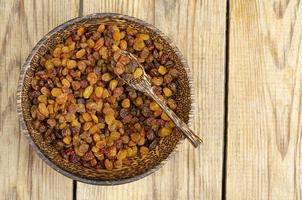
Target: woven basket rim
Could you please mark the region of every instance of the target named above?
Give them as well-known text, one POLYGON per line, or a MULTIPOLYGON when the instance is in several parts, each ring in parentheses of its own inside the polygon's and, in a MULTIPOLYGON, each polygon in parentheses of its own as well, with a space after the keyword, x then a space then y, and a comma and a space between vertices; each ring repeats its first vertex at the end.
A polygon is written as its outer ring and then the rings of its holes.
POLYGON ((194 90, 192 86, 192 76, 186 60, 182 54, 173 41, 157 28, 154 26, 140 19, 126 15, 117 13, 94 13, 86 16, 74 18, 54 28, 43 37, 35 46, 32 50, 24 63, 21 68, 18 84, 17 93, 17 111, 19 119, 20 128, 20 132, 24 133, 28 140, 30 145, 40 158, 44 161, 53 169, 67 177, 72 179, 78 181, 89 184, 96 185, 105 185, 103 186, 118 185, 132 182, 143 178, 153 173, 159 169, 169 160, 174 156, 183 140, 183 139, 178 142, 172 152, 163 160, 157 165, 151 169, 141 174, 128 178, 117 180, 112 180, 108 181, 104 180, 95 180, 82 177, 67 171, 54 163, 45 155, 41 151, 37 145, 33 142, 31 135, 30 135, 25 122, 22 107, 22 96, 23 84, 27 70, 31 67, 30 65, 31 61, 38 50, 47 40, 50 37, 58 31, 63 30, 72 25, 87 20, 91 19, 106 18, 114 18, 127 20, 135 22, 150 28, 164 39, 172 48, 174 52, 179 58, 186 72, 189 83, 190 93, 191 99, 191 103, 189 115, 189 123, 191 122, 195 103, 193 98, 194 90))

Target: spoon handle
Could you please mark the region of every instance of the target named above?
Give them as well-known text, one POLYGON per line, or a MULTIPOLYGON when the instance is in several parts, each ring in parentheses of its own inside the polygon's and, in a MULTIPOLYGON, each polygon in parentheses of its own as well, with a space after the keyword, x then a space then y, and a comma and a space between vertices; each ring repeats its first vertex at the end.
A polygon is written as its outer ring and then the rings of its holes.
POLYGON ((154 100, 158 103, 158 104, 163 110, 170 118, 175 124, 189 140, 193 145, 196 148, 203 142, 200 137, 193 133, 193 131, 189 128, 187 124, 182 121, 171 109, 156 95, 152 89, 148 89, 150 90, 147 90, 147 94, 154 100))

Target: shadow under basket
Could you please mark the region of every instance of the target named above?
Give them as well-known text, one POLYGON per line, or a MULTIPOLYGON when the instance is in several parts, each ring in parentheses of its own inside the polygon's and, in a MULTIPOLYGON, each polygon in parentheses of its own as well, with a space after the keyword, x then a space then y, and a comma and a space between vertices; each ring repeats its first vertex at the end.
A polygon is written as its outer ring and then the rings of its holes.
POLYGON ((177 129, 169 136, 164 138, 158 146, 158 153, 155 152, 155 149, 151 150, 147 156, 143 158, 135 157, 129 166, 125 166, 120 169, 116 169, 109 171, 102 169, 96 169, 85 167, 81 165, 72 163, 62 158, 59 152, 52 145, 45 142, 42 135, 34 129, 31 124, 32 119, 30 113, 30 101, 28 96, 31 80, 34 74, 34 70, 38 67, 40 58, 45 55, 48 50, 53 48, 67 38, 82 25, 87 29, 93 30, 97 28, 100 23, 111 24, 116 24, 119 26, 131 26, 136 28, 139 32, 148 33, 152 39, 163 44, 165 53, 168 53, 175 63, 175 67, 179 70, 180 74, 178 81, 178 89, 176 95, 176 99, 178 106, 176 113, 183 121, 188 122, 192 105, 192 90, 189 78, 189 69, 185 60, 179 50, 172 42, 172 41, 156 28, 148 23, 132 17, 113 13, 98 13, 74 19, 73 19, 55 28, 42 38, 34 48, 22 67, 18 87, 18 93, 17 97, 18 111, 21 128, 21 132, 25 134, 34 150, 47 164, 60 173, 72 179, 90 184, 103 185, 116 185, 131 182, 142 178, 152 173, 161 167, 175 152, 179 144, 183 139, 182 134, 177 129))

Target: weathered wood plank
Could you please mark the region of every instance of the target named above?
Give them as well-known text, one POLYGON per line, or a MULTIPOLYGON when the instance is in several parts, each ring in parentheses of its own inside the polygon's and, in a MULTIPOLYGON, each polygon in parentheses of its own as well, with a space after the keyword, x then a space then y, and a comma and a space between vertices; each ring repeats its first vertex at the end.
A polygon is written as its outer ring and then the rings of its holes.
POLYGON ((231 0, 230 36, 229 85, 228 147, 227 178, 227 199, 302 199, 302 193, 302 158, 301 130, 302 122, 301 102, 302 88, 302 52, 301 48, 302 32, 302 5, 299 0, 281 1, 265 1, 257 0, 245 1, 231 0))
POLYGON ((205 139, 205 144, 198 149, 194 149, 187 141, 181 146, 177 155, 156 173, 139 181, 125 185, 109 187, 99 187, 78 183, 77 190, 77 199, 95 199, 99 198, 108 200, 115 199, 122 199, 126 197, 132 199, 221 199, 222 176, 223 142, 224 88, 225 21, 226 5, 226 1, 222 0, 198 1, 166 1, 160 0, 136 1, 96 1, 92 0, 83 2, 83 7, 84 15, 97 12, 117 12, 137 17, 155 25, 165 33, 172 38, 188 60, 193 73, 193 87, 195 88, 196 104, 195 116, 190 126, 205 139))
POLYGON ((1 45, 0 52, 0 133, 0 140, 2 144, 0 146, 0 189, 1 199, 72 199, 72 180, 66 178, 54 171, 39 159, 37 155, 33 152, 24 136, 20 134, 18 120, 16 110, 16 91, 20 68, 29 53, 39 39, 51 29, 63 22, 78 15, 78 1, 69 1, 49 0, 45 1, 19 0, 14 1, 0 1, 0 23, 2 28, 0 30, 0 41, 1 45))

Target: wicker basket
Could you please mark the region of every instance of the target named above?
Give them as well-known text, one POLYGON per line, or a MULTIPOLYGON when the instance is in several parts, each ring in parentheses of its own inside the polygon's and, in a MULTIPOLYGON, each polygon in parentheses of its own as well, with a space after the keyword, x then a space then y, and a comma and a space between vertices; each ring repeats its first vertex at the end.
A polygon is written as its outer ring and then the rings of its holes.
POLYGON ((152 39, 155 39, 163 44, 168 54, 172 57, 175 62, 175 66, 180 72, 180 76, 178 80, 179 86, 176 96, 178 104, 177 112, 178 116, 187 123, 188 122, 192 105, 192 90, 188 75, 189 69, 185 60, 180 52, 170 39, 166 37, 163 33, 153 26, 145 22, 135 18, 123 15, 111 13, 98 13, 70 20, 52 30, 39 41, 30 54, 22 67, 18 87, 18 93, 17 97, 18 111, 21 126, 21 130, 27 137, 35 152, 50 166, 57 171, 66 176, 75 180, 91 184, 104 185, 116 185, 131 182, 142 178, 150 174, 158 169, 175 153, 177 146, 183 138, 181 132, 175 131, 158 145, 159 155, 153 150, 143 159, 138 157, 134 158, 130 166, 126 166, 120 169, 116 169, 109 171, 102 169, 98 170, 81 166, 82 165, 75 164, 63 159, 58 151, 52 146, 44 141, 42 136, 31 126, 30 103, 28 96, 31 80, 34 74, 34 70, 39 64, 40 58, 50 49, 54 48, 56 44, 60 43, 74 32, 78 27, 83 26, 87 29, 95 29, 101 23, 109 24, 114 23, 120 26, 132 26, 136 28, 141 32, 149 33, 152 39))

